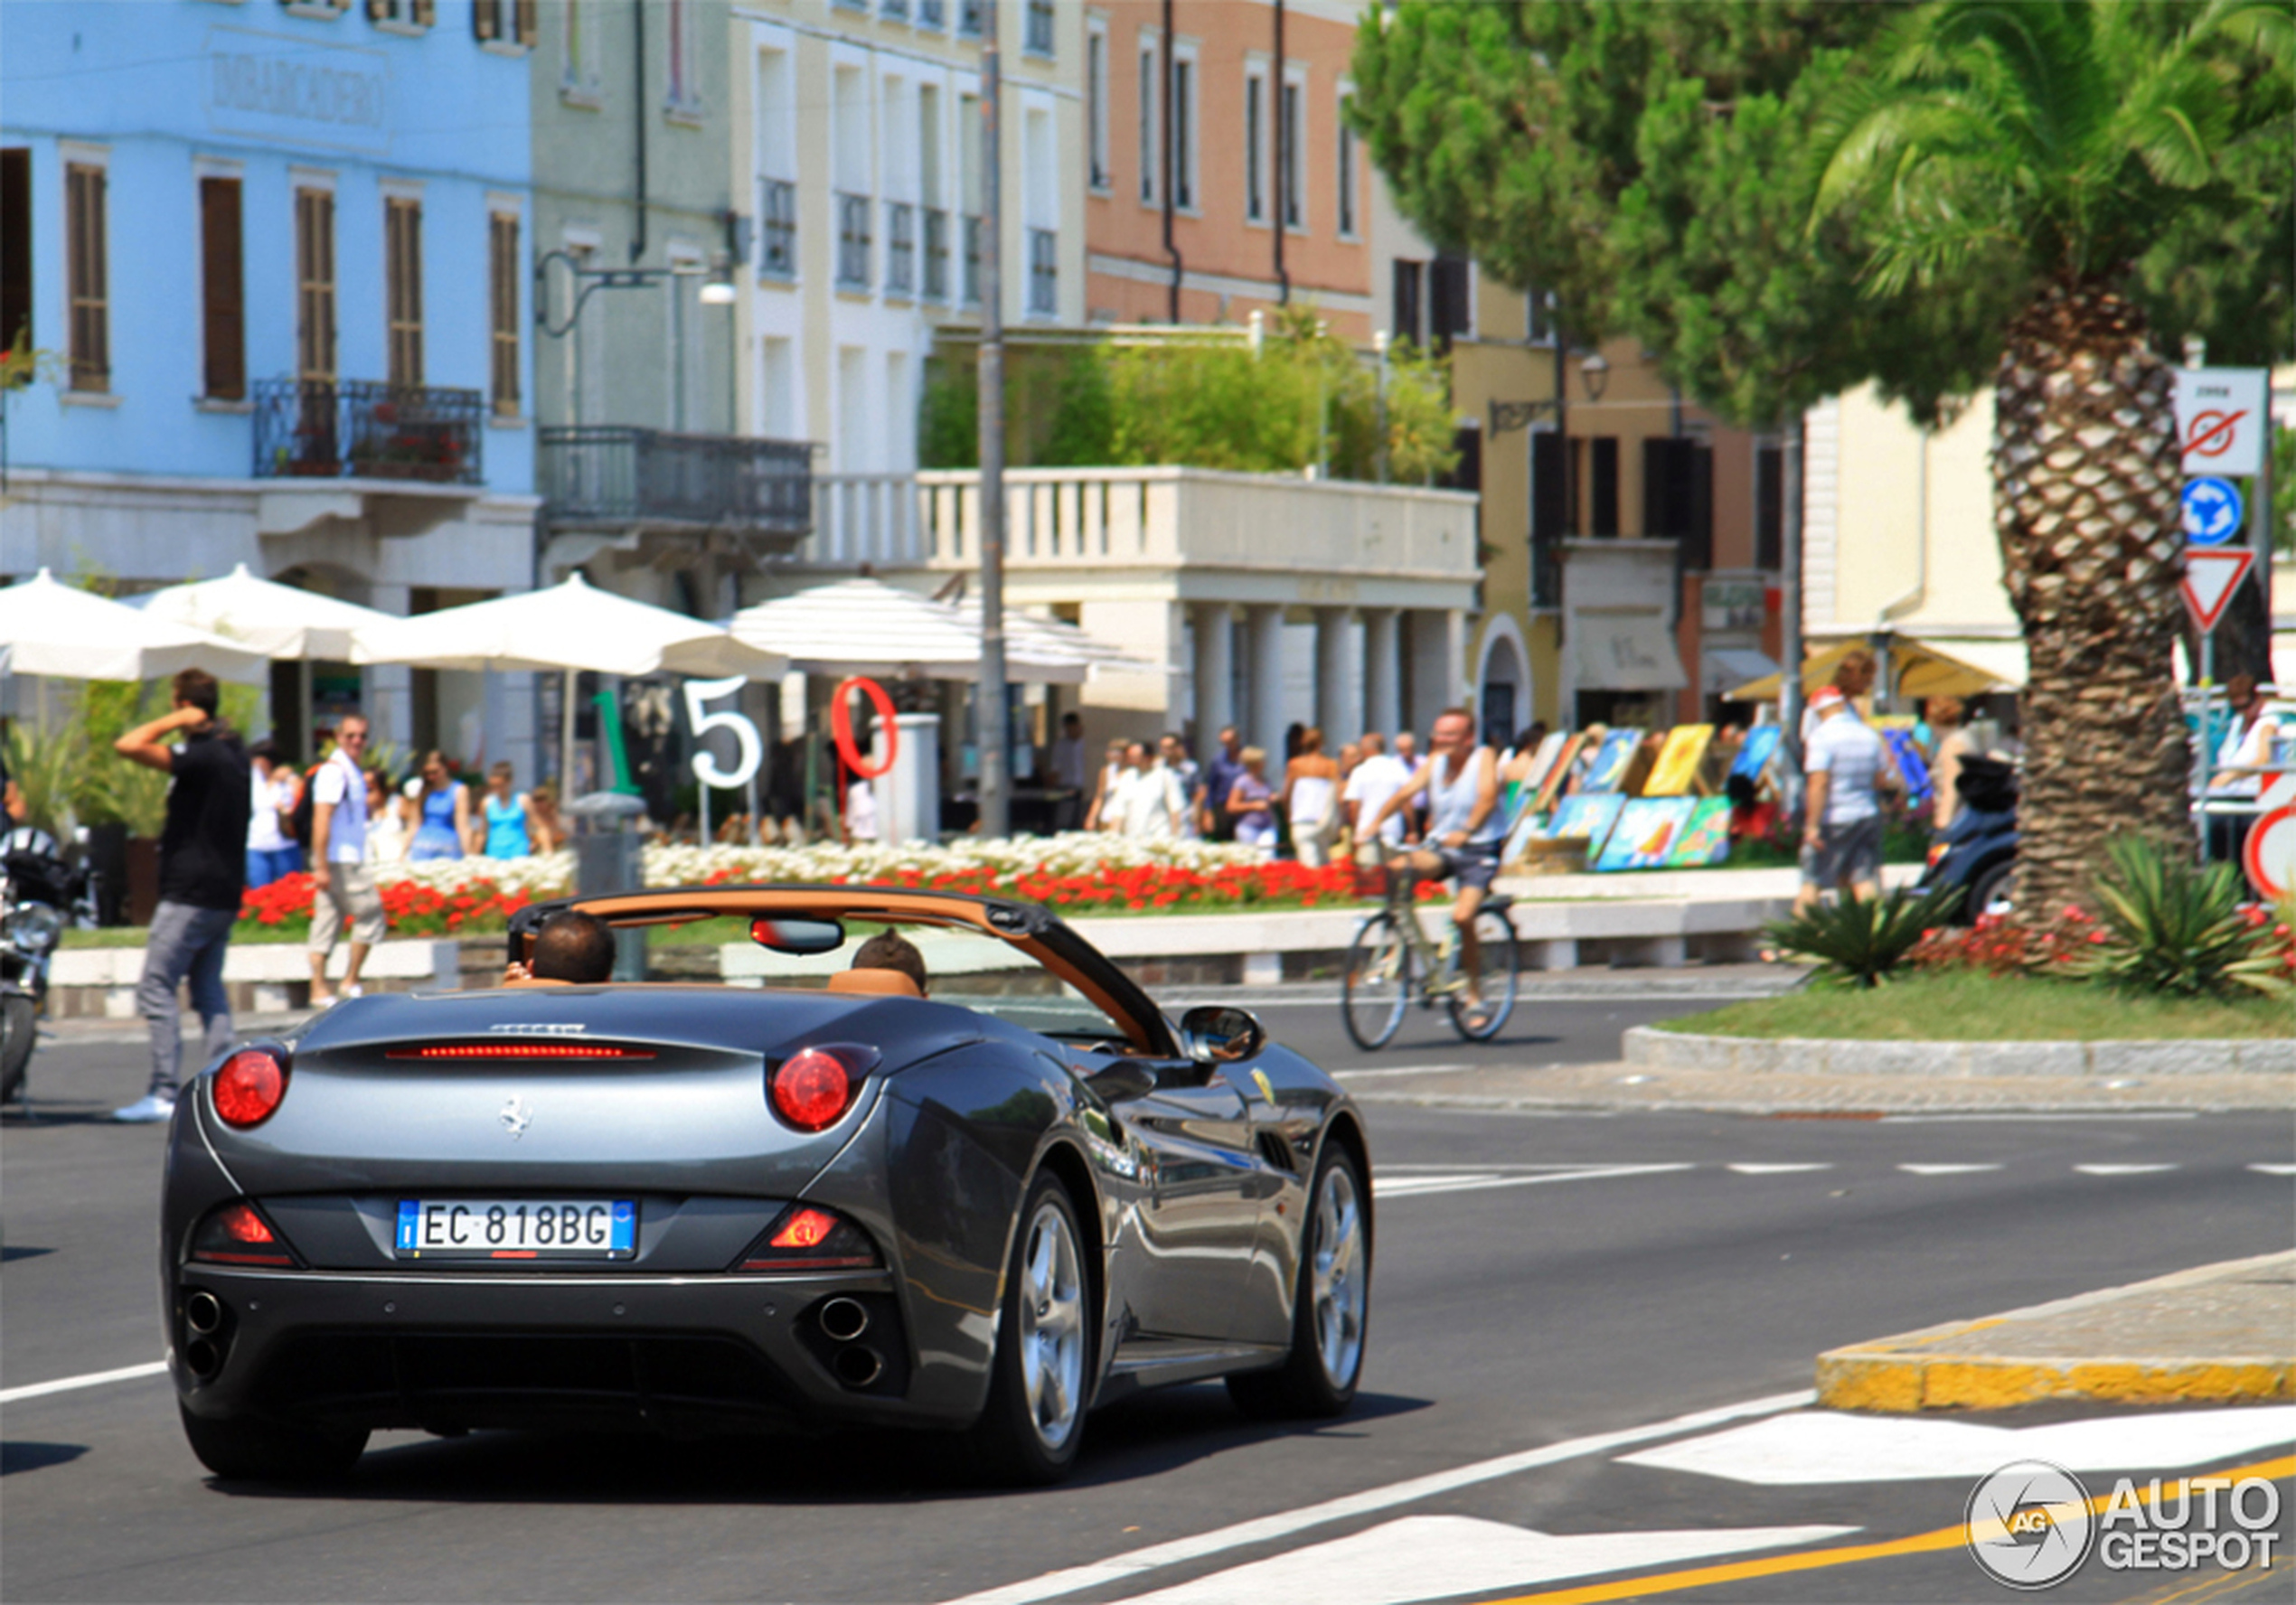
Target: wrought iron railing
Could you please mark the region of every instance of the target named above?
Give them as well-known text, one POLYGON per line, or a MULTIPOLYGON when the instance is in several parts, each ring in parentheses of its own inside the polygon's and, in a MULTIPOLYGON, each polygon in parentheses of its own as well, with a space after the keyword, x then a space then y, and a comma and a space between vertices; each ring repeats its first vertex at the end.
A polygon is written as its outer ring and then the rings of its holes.
POLYGON ((923 294, 928 300, 946 301, 948 294, 948 261, 949 258, 948 213, 945 209, 928 208, 924 211, 924 264, 923 294))
POLYGON ((889 293, 906 296, 914 293, 916 283, 916 256, 915 221, 916 207, 908 202, 889 202, 886 203, 887 237, 888 241, 885 289, 889 293))
POLYGON ((1032 314, 1050 316, 1058 312, 1058 236, 1054 230, 1029 229, 1030 272, 1028 309, 1032 314))
POLYGON ((870 202, 868 196, 838 192, 836 198, 839 225, 837 264, 837 284, 842 287, 866 289, 870 288, 870 202))
POLYGON ((255 476, 392 479, 446 483, 483 484, 483 445, 487 402, 481 390, 396 386, 368 380, 306 380, 280 379, 253 383, 255 476))
POLYGON ((806 443, 673 433, 625 426, 564 426, 541 428, 538 436, 538 464, 546 523, 556 527, 653 525, 701 527, 796 539, 812 528, 812 447, 806 443))
POLYGON ((794 278, 796 272, 796 192, 794 182, 767 178, 759 180, 759 244, 758 271, 761 276, 780 278, 794 278))

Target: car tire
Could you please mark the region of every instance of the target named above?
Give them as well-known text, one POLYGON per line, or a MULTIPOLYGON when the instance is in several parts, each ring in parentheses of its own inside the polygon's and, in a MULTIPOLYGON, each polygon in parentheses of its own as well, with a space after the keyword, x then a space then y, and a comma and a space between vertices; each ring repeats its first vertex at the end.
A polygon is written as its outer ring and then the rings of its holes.
POLYGON ((1328 1143, 1318 1163, 1306 1203, 1291 1352, 1278 1368, 1231 1375, 1227 1383, 1232 1400, 1246 1414, 1258 1419, 1321 1418, 1344 1413, 1354 1399, 1361 1373, 1369 1306, 1371 1234, 1368 1187, 1356 1158, 1338 1143, 1328 1143))
POLYGON ((969 1447, 981 1469, 997 1481, 1020 1486, 1046 1486, 1064 1479, 1073 1469, 1084 1435, 1085 1416, 1095 1375, 1096 1324, 1092 1281, 1075 1206, 1059 1178, 1040 1171, 1027 1193, 1007 1270, 988 1396, 982 1414, 969 1433, 969 1447))
POLYGON ((345 1474, 364 1451, 369 1435, 365 1431, 333 1431, 240 1418, 213 1418, 196 1415, 179 1406, 183 1431, 196 1457, 213 1473, 226 1479, 281 1482, 315 1482, 334 1479, 345 1474))

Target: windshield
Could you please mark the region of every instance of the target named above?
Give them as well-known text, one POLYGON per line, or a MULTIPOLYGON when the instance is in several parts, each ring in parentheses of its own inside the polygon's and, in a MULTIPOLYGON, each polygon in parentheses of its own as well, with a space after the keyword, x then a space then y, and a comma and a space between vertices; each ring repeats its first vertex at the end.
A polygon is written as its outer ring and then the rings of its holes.
POLYGON ((663 948, 717 948, 717 973, 730 987, 819 989, 832 974, 849 969, 860 946, 878 932, 891 928, 917 947, 926 967, 927 994, 936 1000, 958 1004, 1047 1035, 1102 1038, 1124 1035, 1121 1026, 1078 991, 1002 939, 974 930, 848 920, 843 945, 825 954, 798 955, 772 951, 750 940, 747 918, 720 917, 649 928, 653 971, 676 973, 680 967, 663 948))

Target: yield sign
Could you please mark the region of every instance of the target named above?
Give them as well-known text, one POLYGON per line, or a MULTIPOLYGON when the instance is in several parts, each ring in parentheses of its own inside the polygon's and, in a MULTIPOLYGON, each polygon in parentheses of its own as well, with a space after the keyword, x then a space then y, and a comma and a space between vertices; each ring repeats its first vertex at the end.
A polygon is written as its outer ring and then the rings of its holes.
POLYGON ((2254 552, 2244 549, 2187 549, 2186 574, 2179 589, 2199 633, 2206 634, 2214 629, 2254 561, 2254 552))

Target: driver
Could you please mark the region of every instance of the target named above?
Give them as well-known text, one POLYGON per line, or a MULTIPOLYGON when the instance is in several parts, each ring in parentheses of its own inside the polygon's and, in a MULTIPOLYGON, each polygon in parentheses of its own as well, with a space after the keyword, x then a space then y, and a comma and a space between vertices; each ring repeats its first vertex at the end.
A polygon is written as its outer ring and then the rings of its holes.
POLYGON ((531 963, 510 962, 501 983, 506 986, 543 983, 597 985, 611 981, 616 953, 614 933, 605 922, 588 914, 565 909, 545 919, 532 941, 531 963))
POLYGON ((853 970, 885 970, 903 974, 915 983, 920 995, 927 993, 927 970, 920 951, 906 938, 894 932, 885 931, 870 937, 857 949, 850 968, 853 970))
POLYGON ((1474 916, 1497 874, 1501 848, 1497 762, 1491 748, 1476 744, 1474 721, 1466 709, 1454 707, 1436 717, 1431 735, 1430 754, 1401 788, 1384 801, 1361 832, 1367 840, 1377 834, 1383 821, 1425 794, 1429 816, 1424 846, 1404 857, 1407 868, 1418 877, 1455 878, 1458 889, 1452 914, 1459 934, 1466 1019, 1470 1028, 1480 1029, 1490 1018, 1479 992, 1480 945, 1474 928, 1474 916))

